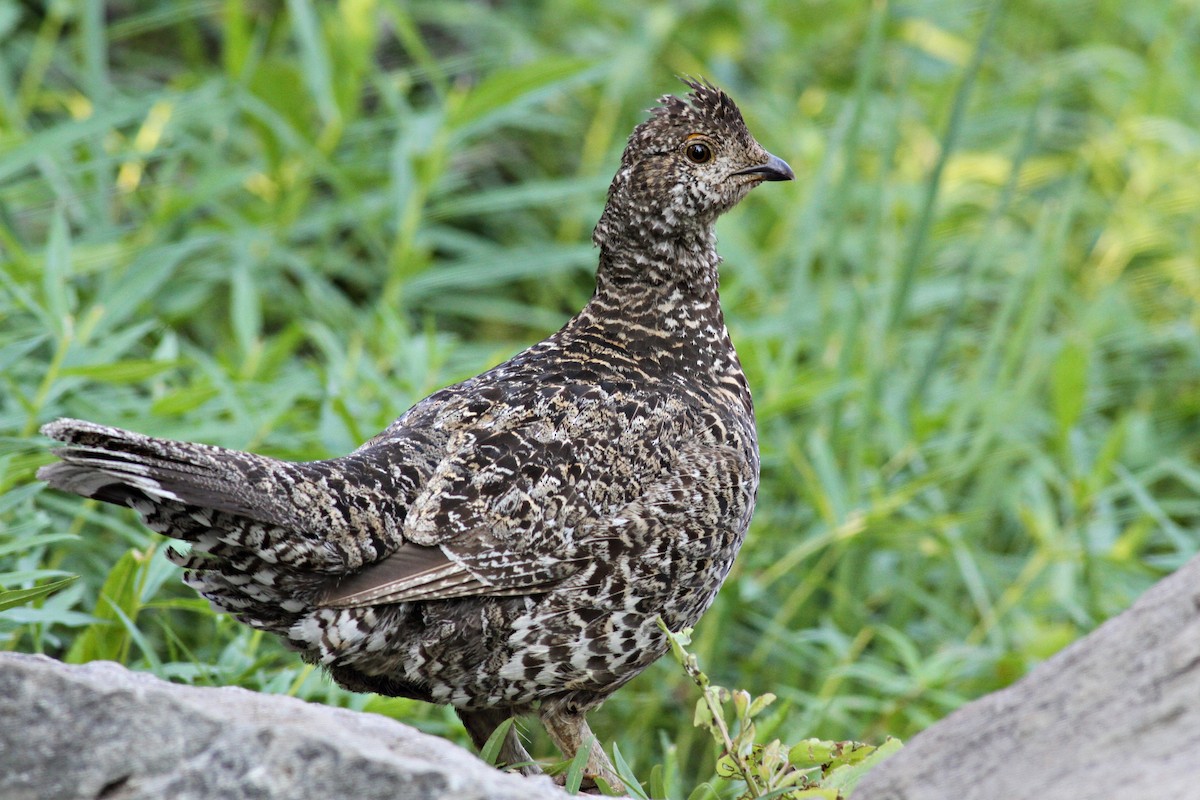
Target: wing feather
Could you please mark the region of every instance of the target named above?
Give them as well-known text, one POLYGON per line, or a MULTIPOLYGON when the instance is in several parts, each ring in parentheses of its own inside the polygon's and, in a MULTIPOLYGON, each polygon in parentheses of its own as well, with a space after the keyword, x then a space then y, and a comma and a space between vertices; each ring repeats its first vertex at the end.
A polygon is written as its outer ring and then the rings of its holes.
POLYGON ((406 543, 382 560, 329 586, 321 599, 321 605, 332 607, 355 607, 457 596, 468 587, 481 589, 485 586, 461 565, 450 560, 441 548, 406 543))

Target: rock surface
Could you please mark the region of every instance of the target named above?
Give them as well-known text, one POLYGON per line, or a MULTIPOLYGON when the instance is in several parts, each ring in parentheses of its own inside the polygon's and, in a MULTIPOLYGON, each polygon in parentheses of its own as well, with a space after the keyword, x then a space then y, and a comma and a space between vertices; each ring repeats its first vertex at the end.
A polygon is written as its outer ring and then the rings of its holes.
POLYGON ((1200 798, 1200 561, 1198 557, 1147 591, 1133 607, 1039 666, 1020 682, 965 706, 912 739, 900 752, 869 773, 858 786, 852 800, 934 800, 1085 800, 1115 798, 1200 798))
POLYGON ((237 688, 206 688, 177 685, 103 661, 72 667, 42 656, 0 652, 0 798, 7 800, 54 800, 72 798, 115 800, 184 800, 188 798, 322 800, 349 798, 360 800, 561 800, 568 796, 544 775, 530 778, 500 772, 447 741, 420 732, 385 717, 312 704, 284 696, 264 695, 237 688))
MULTIPOLYGON (((546 777, 528 778, 501 773, 447 741, 421 733, 387 718, 232 688, 213 689, 176 685, 105 662, 71 667, 41 656, 0 652, 0 796, 3 800, 250 798, 393 800, 560 800, 567 796, 546 777)), ((1098 800, 1115 797, 1200 798, 1200 561, 1199 557, 1146 592, 1132 608, 1046 662, 1017 684, 967 705, 919 735, 860 781, 852 800, 1098 800)))

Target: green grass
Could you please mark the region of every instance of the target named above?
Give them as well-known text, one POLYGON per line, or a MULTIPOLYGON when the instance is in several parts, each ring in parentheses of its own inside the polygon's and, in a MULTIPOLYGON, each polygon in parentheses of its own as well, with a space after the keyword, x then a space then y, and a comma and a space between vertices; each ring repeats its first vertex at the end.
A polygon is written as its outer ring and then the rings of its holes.
MULTIPOLYGON (((1200 547, 1200 56, 1200 11, 1188 2, 693 2, 671 6, 627 1, 482 4, 444 0, 312 2, 48 3, 44 12, 3 0, 0 24, 0 588, 27 594, 0 596, 0 646, 78 661, 106 657, 180 681, 255 688, 386 713, 464 742, 463 730, 445 709, 343 693, 271 640, 216 615, 180 584, 159 543, 130 513, 41 490, 32 475, 48 458, 36 427, 62 414, 301 460, 344 454, 430 391, 496 363, 555 329, 589 297, 595 255, 587 241, 626 135, 659 93, 681 90, 674 74, 706 75, 732 92, 762 144, 791 163, 800 180, 761 188, 719 224, 725 310, 758 403, 764 478, 751 535, 716 605, 698 627, 692 647, 716 683, 780 697, 758 729, 784 739, 909 737, 968 700, 1005 685, 1118 611, 1200 547)), ((690 724, 695 691, 676 663, 665 658, 591 716, 597 736, 670 797, 685 797, 715 769, 711 738, 690 724)), ((533 753, 554 752, 538 733, 533 753)))

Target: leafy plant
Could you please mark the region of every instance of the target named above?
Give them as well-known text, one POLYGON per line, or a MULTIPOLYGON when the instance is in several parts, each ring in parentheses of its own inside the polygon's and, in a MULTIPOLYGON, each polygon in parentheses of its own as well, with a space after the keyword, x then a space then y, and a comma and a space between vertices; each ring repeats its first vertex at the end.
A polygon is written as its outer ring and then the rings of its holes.
POLYGON ((730 690, 712 683, 699 666, 697 657, 686 649, 691 643, 692 628, 672 633, 660 619, 659 625, 668 639, 672 655, 702 693, 695 707, 694 725, 710 733, 719 751, 715 772, 720 778, 743 783, 745 788, 738 800, 768 798, 846 800, 863 774, 901 747, 900 740, 888 736, 879 747, 849 740, 837 742, 809 738, 789 747, 776 738, 764 744, 759 741, 757 719, 776 699, 775 694, 767 693, 755 698, 743 690, 730 690))

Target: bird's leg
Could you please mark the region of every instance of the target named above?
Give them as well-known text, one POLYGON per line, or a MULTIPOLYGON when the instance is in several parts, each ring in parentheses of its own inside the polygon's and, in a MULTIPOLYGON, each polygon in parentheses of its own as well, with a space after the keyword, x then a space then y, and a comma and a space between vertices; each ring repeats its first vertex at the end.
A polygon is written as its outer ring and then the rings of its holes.
POLYGON ((543 709, 541 719, 551 739, 559 749, 565 759, 572 760, 581 748, 590 741, 591 749, 588 755, 585 771, 585 776, 602 778, 611 788, 620 790, 625 786, 616 773, 615 769, 588 725, 583 712, 569 710, 560 706, 550 709, 543 709))
MULTIPOLYGON (((455 709, 477 749, 481 750, 497 727, 512 715, 500 709, 471 710, 455 709)), ((519 771, 525 775, 541 774, 542 770, 527 752, 519 739, 515 723, 507 732, 498 754, 498 766, 515 765, 520 764, 519 771)))

